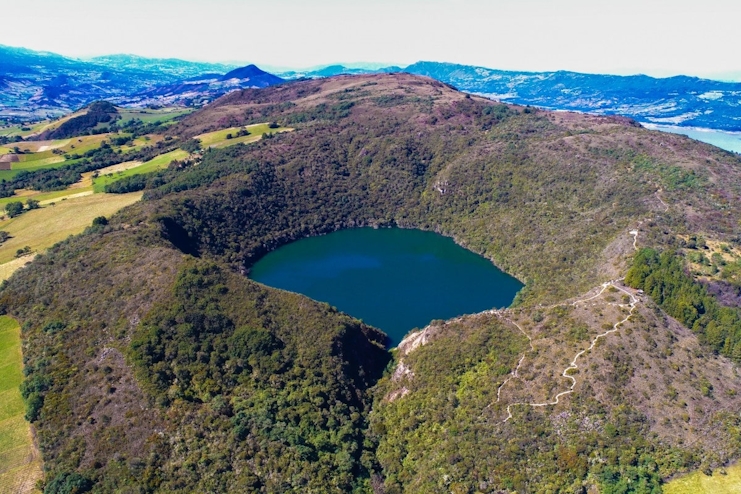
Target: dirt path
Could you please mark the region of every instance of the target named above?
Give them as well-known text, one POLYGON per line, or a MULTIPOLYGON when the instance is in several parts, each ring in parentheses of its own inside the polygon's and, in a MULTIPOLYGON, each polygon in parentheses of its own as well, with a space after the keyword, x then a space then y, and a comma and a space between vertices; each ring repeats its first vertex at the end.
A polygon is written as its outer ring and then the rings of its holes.
MULTIPOLYGON (((611 329, 599 334, 593 338, 588 348, 580 351, 574 356, 570 363, 560 375, 572 382, 567 389, 556 394, 553 399, 543 402, 515 402, 507 405, 507 416, 501 423, 505 423, 513 418, 512 407, 519 406, 542 407, 553 406, 559 404, 561 398, 574 392, 578 380, 570 373, 579 368, 577 361, 585 354, 593 350, 599 340, 619 330, 621 326, 631 318, 640 300, 637 296, 620 285, 622 278, 603 283, 596 294, 582 299, 578 299, 568 304, 558 304, 548 307, 552 308, 565 305, 575 306, 599 298, 608 288, 612 287, 628 295, 630 303, 624 304, 608 303, 611 305, 615 305, 623 309, 628 308, 628 314, 621 320, 614 324, 611 329)), ((486 407, 490 408, 494 403, 500 403, 502 390, 511 380, 519 378, 519 371, 528 353, 535 351, 532 338, 522 327, 506 315, 508 310, 490 311, 506 321, 512 324, 527 337, 530 349, 523 354, 513 372, 502 382, 497 391, 497 400, 486 407)), ((635 252, 639 250, 637 245, 639 230, 635 229, 628 232, 633 238, 633 245, 635 252)), ((643 221, 638 224, 639 229, 643 221)))

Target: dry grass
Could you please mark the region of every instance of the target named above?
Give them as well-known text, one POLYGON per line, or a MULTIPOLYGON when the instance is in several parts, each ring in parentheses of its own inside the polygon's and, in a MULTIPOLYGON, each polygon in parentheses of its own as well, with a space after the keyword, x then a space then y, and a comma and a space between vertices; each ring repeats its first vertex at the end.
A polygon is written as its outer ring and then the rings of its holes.
POLYGON ((16 271, 21 268, 25 266, 29 263, 35 258, 35 254, 25 256, 5 263, 0 265, 0 281, 7 280, 16 271))
POLYGON ((741 494, 741 464, 736 464, 723 470, 714 472, 712 476, 708 476, 699 471, 694 473, 674 480, 663 486, 663 492, 666 494, 741 494))
POLYGON ((127 194, 97 194, 58 201, 55 205, 51 205, 27 212, 15 218, 0 222, 0 229, 8 232, 12 237, 0 246, 0 263, 5 263, 14 260, 17 250, 27 246, 37 252, 48 248, 71 235, 77 234, 83 231, 85 227, 89 226, 94 218, 100 216, 110 216, 122 208, 140 200, 142 192, 127 194))

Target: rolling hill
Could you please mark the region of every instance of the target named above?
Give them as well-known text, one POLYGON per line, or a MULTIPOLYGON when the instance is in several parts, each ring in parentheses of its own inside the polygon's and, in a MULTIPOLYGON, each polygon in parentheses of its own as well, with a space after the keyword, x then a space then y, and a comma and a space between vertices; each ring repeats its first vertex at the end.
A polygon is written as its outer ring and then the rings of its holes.
POLYGON ((741 161, 737 156, 681 136, 648 131, 628 118, 548 111, 499 103, 460 92, 435 80, 403 73, 335 77, 232 92, 174 125, 170 131, 182 140, 223 129, 270 121, 295 129, 250 145, 206 150, 198 166, 167 168, 150 177, 142 201, 50 250, 11 278, 0 292, 0 309, 20 322, 24 338, 26 414, 37 430, 50 490, 76 484, 83 491, 396 492, 658 492, 663 481, 684 472, 717 468, 739 458, 739 334, 737 308, 702 291, 708 286, 731 286, 741 244, 741 161), (527 284, 512 308, 432 322, 389 353, 382 333, 319 302, 254 283, 244 275, 259 256, 295 239, 361 225, 417 228, 439 232, 489 259, 527 284))

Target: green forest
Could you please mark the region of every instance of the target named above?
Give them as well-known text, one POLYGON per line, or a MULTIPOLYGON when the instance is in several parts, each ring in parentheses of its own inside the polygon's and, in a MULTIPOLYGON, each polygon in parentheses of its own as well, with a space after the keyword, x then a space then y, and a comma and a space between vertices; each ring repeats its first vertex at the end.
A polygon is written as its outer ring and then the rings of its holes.
POLYGON ((670 315, 678 320, 697 334, 701 341, 710 346, 714 351, 741 363, 741 311, 737 308, 722 306, 714 297, 710 295, 705 287, 685 272, 683 258, 670 251, 660 253, 653 249, 643 249, 635 257, 633 265, 626 275, 626 284, 643 290, 670 315))

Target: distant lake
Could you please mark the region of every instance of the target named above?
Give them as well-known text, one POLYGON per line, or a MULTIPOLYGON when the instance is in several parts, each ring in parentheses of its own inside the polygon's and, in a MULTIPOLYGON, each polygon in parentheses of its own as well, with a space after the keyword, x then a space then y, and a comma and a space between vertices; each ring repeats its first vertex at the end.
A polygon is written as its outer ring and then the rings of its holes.
POLYGON ((686 127, 661 125, 642 123, 643 126, 649 129, 672 133, 685 135, 696 140, 711 144, 725 150, 737 153, 741 153, 741 132, 729 132, 710 129, 686 127))
POLYGON ((269 286, 300 293, 319 301, 326 302, 344 312, 384 331, 390 336, 392 346, 396 346, 411 329, 424 327, 433 319, 444 319, 494 308, 509 306, 523 285, 516 279, 496 268, 490 261, 459 246, 451 239, 431 232, 394 228, 386 229, 358 228, 339 231, 323 236, 303 239, 282 247, 262 258, 252 268, 249 278, 269 286))

